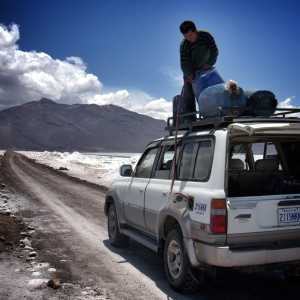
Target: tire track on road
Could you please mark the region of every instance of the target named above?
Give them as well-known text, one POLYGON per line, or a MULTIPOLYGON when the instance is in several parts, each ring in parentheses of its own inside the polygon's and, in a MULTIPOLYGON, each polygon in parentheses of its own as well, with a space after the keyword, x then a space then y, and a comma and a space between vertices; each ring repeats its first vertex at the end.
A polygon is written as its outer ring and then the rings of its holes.
MULTIPOLYGON (((157 257, 142 247, 137 247, 128 251, 129 255, 123 255, 111 250, 105 243, 107 239, 106 224, 106 218, 103 211, 104 199, 104 193, 94 188, 84 185, 84 183, 73 182, 71 178, 60 176, 50 170, 45 169, 19 154, 11 153, 5 156, 7 160, 14 177, 17 177, 19 181, 32 197, 53 211, 55 215, 59 216, 72 230, 77 239, 81 241, 79 246, 78 254, 82 257, 86 256, 86 265, 91 266, 91 260, 95 262, 91 270, 94 276, 98 276, 100 285, 108 289, 114 295, 114 299, 190 299, 195 298, 177 294, 169 288, 165 280, 161 268, 157 269, 158 262, 152 263, 157 257)), ((68 239, 63 242, 70 243, 74 242, 71 235, 68 239)))

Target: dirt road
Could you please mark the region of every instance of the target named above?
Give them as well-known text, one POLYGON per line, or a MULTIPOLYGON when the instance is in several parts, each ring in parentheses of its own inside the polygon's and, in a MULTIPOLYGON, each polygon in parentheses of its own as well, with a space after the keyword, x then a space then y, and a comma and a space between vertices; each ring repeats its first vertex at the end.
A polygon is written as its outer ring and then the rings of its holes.
POLYGON ((181 295, 174 292, 170 289, 165 279, 161 262, 154 253, 134 243, 127 249, 120 250, 111 247, 107 241, 106 224, 106 218, 103 211, 104 197, 104 190, 100 187, 77 180, 44 166, 37 164, 21 155, 11 152, 5 156, 4 169, 6 179, 11 184, 27 199, 21 210, 23 217, 29 219, 38 229, 38 236, 35 247, 41 251, 41 258, 52 261, 61 272, 60 276, 64 282, 78 282, 99 287, 105 290, 107 299, 220 299, 266 299, 270 297, 274 299, 281 295, 285 297, 300 294, 299 286, 275 278, 240 276, 235 274, 227 278, 221 286, 209 285, 196 295, 181 295))

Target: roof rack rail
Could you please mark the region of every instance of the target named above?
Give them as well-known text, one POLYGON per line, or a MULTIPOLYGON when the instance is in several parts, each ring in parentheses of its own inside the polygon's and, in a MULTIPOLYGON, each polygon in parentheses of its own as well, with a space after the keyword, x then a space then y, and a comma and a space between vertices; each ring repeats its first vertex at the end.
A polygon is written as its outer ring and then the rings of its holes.
POLYGON ((272 115, 275 116, 279 116, 281 115, 284 119, 286 115, 298 113, 300 112, 300 108, 276 108, 276 110, 274 114, 272 115))
POLYGON ((173 135, 176 130, 181 131, 195 131, 201 129, 215 129, 225 127, 232 123, 237 122, 242 123, 265 122, 287 122, 296 123, 300 122, 300 117, 295 116, 291 116, 287 117, 286 116, 291 114, 300 113, 300 109, 290 108, 277 108, 274 114, 268 117, 245 116, 227 115, 228 116, 210 117, 204 118, 199 111, 191 112, 193 113, 179 114, 178 117, 184 121, 178 122, 181 124, 176 128, 174 121, 174 117, 169 117, 167 120, 167 125, 165 128, 169 133, 169 135, 173 135), (192 121, 187 118, 193 119, 192 121))

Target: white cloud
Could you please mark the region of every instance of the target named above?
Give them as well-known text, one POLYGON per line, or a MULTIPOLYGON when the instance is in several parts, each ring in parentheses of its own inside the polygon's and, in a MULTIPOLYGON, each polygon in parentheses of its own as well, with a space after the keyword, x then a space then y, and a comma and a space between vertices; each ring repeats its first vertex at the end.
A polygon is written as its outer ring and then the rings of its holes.
POLYGON ((87 67, 83 60, 79 57, 70 56, 64 60, 56 59, 44 52, 28 51, 24 51, 20 50, 17 43, 20 37, 18 26, 14 24, 9 27, 0 24, 0 108, 21 104, 29 101, 38 100, 44 97, 52 99, 58 102, 71 104, 74 103, 93 103, 101 105, 110 104, 118 105, 130 110, 157 118, 165 118, 171 115, 171 103, 162 98, 156 99, 141 91, 135 91, 121 90, 104 94, 102 92, 103 85, 96 75, 87 72, 87 67))
POLYGON ((171 116, 172 104, 173 103, 169 102, 162 98, 158 98, 160 99, 153 100, 146 103, 145 106, 138 109, 137 107, 137 111, 141 113, 146 113, 154 117, 155 116, 156 116, 161 119, 166 119, 171 116))
POLYGON ((19 40, 19 33, 18 26, 14 24, 10 27, 10 30, 6 30, 8 29, 4 26, 3 27, 0 23, 0 48, 14 47, 16 42, 19 40))
MULTIPOLYGON (((278 103, 278 108, 297 108, 299 109, 300 107, 296 107, 298 106, 294 105, 293 100, 295 97, 296 96, 293 96, 289 97, 282 101, 278 103)), ((300 117, 300 113, 297 113, 293 114, 287 116, 296 117, 300 117)))
POLYGON ((92 103, 101 105, 106 104, 112 104, 120 106, 138 113, 145 114, 155 118, 162 119, 167 119, 171 114, 172 106, 171 102, 167 101, 163 98, 156 99, 152 97, 146 93, 139 91, 133 91, 129 92, 126 90, 119 90, 119 91, 102 94, 95 95, 89 99, 88 103, 92 103))
POLYGON ((278 103, 278 107, 281 108, 296 108, 293 104, 292 102, 295 97, 296 96, 292 96, 290 97, 289 97, 282 101, 278 103))

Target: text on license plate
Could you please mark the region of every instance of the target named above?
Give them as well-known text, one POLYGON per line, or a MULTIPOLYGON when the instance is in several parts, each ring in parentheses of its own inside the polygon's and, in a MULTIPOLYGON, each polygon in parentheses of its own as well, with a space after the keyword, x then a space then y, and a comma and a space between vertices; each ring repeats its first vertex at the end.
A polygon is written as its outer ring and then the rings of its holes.
POLYGON ((278 211, 278 217, 279 225, 300 225, 300 207, 292 207, 290 208, 279 208, 278 211))

